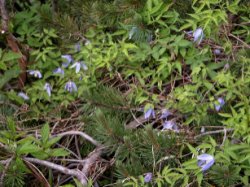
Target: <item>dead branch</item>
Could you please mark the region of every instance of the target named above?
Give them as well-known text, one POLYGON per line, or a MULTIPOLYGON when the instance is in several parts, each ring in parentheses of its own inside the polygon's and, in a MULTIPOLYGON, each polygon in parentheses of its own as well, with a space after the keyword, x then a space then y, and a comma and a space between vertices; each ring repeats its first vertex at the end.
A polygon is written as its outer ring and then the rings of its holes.
POLYGON ((87 185, 87 178, 80 170, 74 169, 69 169, 63 166, 56 164, 53 163, 48 161, 37 159, 36 158, 24 157, 23 160, 26 161, 36 164, 37 164, 48 167, 49 168, 56 170, 64 174, 72 176, 77 178, 83 185, 87 185))
POLYGON ((59 136, 63 136, 74 135, 78 135, 82 137, 84 139, 88 141, 94 145, 98 147, 98 146, 102 145, 99 143, 90 136, 87 134, 83 132, 79 131, 67 131, 69 132, 65 132, 54 135, 51 137, 59 136))
POLYGON ((209 131, 196 136, 193 138, 196 139, 201 138, 203 136, 215 134, 221 133, 225 133, 225 130, 227 132, 231 132, 235 130, 232 128, 228 129, 218 130, 213 131, 209 131))

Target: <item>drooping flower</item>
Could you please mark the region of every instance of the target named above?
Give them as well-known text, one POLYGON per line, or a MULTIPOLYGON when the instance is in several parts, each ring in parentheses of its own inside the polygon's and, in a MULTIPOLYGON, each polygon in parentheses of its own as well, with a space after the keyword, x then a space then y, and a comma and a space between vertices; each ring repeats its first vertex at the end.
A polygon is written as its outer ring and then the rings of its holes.
POLYGON ((220 55, 221 53, 220 49, 214 49, 214 51, 213 51, 215 55, 220 55))
POLYGON ((196 29, 193 33, 193 37, 194 37, 193 41, 196 42, 198 41, 198 46, 200 44, 204 36, 203 29, 201 28, 196 29))
POLYGON ((201 129, 200 133, 201 131, 201 133, 205 133, 205 129, 206 130, 204 126, 202 126, 201 129))
POLYGON ((175 122, 171 120, 167 120, 169 121, 165 121, 163 124, 163 130, 171 130, 179 132, 179 129, 176 123, 177 122, 175 122))
POLYGON ((37 78, 41 79, 42 77, 42 75, 40 71, 38 70, 28 70, 29 74, 32 75, 37 78))
POLYGON ((132 39, 133 35, 134 35, 137 29, 137 27, 135 26, 133 26, 129 33, 129 39, 132 39))
POLYGON ((224 70, 228 70, 230 67, 229 63, 228 63, 224 65, 224 70))
POLYGON ((147 183, 151 181, 152 179, 153 174, 150 172, 148 174, 147 172, 144 178, 144 182, 147 183))
POLYGON ((199 155, 197 157, 198 162, 198 166, 200 167, 203 172, 207 170, 214 164, 215 160, 213 156, 208 154, 204 154, 206 153, 199 155))
POLYGON ((49 97, 51 96, 52 87, 51 86, 49 83, 45 83, 44 87, 44 91, 45 89, 49 97))
POLYGON ((163 108, 162 113, 160 117, 160 119, 166 119, 170 114, 171 116, 171 112, 169 110, 165 109, 164 110, 163 108))
POLYGON ((144 117, 145 119, 149 119, 150 117, 155 118, 156 116, 155 117, 155 112, 153 108, 149 108, 148 110, 144 112, 144 117))
POLYGON ((88 68, 86 64, 80 61, 81 62, 76 62, 69 68, 75 68, 76 69, 76 73, 78 73, 79 72, 81 68, 85 70, 88 70, 88 68))
POLYGON ((89 45, 90 44, 91 44, 90 40, 87 39, 85 42, 85 46, 89 45))
POLYGON ((217 112, 221 110, 220 109, 224 106, 225 102, 223 98, 221 97, 217 99, 217 100, 219 104, 215 104, 215 109, 217 112))
POLYGON ((75 44, 74 48, 75 46, 75 51, 78 52, 80 51, 81 47, 80 43, 79 43, 75 44))
POLYGON ((71 92, 77 92, 77 88, 76 84, 72 81, 68 81, 65 86, 65 90, 71 92))
POLYGON ((64 55, 60 56, 64 59, 65 59, 65 62, 61 65, 66 68, 66 67, 70 66, 69 65, 73 60, 72 56, 70 55, 64 55))
POLYGON ((64 75, 64 70, 63 69, 59 67, 60 68, 56 68, 53 72, 55 74, 59 74, 64 75))
POLYGON ((20 97, 24 99, 25 100, 29 100, 29 97, 27 96, 28 95, 23 92, 19 92, 18 95, 20 97))

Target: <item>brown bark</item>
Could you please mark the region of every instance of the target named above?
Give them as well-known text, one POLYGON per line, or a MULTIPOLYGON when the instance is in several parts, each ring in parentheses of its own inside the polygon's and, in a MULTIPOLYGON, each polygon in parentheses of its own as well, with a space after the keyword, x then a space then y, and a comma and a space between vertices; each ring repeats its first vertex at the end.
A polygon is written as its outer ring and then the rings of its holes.
POLYGON ((5 0, 0 0, 0 6, 2 27, 1 29, 1 33, 6 35, 6 38, 7 44, 11 49, 14 52, 22 54, 22 56, 19 60, 19 66, 21 70, 21 74, 19 76, 19 86, 21 89, 24 85, 26 80, 26 76, 27 62, 27 56, 24 55, 21 51, 19 47, 20 46, 17 40, 13 35, 13 34, 8 31, 8 22, 9 18, 8 13, 6 7, 5 0))

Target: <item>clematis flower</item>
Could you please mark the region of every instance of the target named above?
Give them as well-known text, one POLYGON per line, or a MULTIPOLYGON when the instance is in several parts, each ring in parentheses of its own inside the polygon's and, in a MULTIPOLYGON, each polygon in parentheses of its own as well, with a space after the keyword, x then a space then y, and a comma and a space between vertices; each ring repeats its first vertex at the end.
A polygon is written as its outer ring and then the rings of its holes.
POLYGON ((80 61, 81 62, 76 62, 69 68, 75 68, 76 69, 76 73, 78 73, 79 72, 81 68, 85 70, 88 70, 88 68, 86 64, 80 61))
POLYGON ((202 154, 198 156, 197 155, 198 165, 201 169, 203 172, 207 170, 214 164, 215 160, 213 156, 208 154, 202 154))
POLYGON ((64 70, 63 69, 59 67, 60 68, 56 68, 53 72, 55 74, 60 74, 64 75, 64 70))
POLYGON ((45 89, 49 97, 51 96, 52 87, 51 86, 49 83, 45 83, 44 87, 44 91, 45 89))
POLYGON ((86 46, 90 44, 91 44, 90 40, 86 40, 85 42, 85 46, 86 46))
POLYGON ((133 35, 134 35, 137 29, 137 27, 135 26, 133 26, 129 33, 129 39, 132 39, 133 35))
POLYGON ((42 75, 40 71, 38 70, 28 70, 29 74, 32 75, 37 78, 41 79, 42 77, 42 75))
POLYGON ((77 92, 77 88, 76 84, 72 81, 68 81, 65 86, 65 90, 71 92, 77 92))
POLYGON ((223 98, 221 97, 219 98, 217 99, 219 100, 217 100, 219 104, 215 104, 215 109, 217 112, 221 110, 220 109, 224 106, 225 102, 223 98))
POLYGON ((75 46, 75 51, 78 52, 79 52, 81 47, 80 43, 79 43, 75 44, 74 48, 75 46))
POLYGON ((156 116, 155 117, 155 113, 154 109, 150 108, 144 113, 144 118, 147 119, 151 118, 149 117, 155 118, 156 116))
POLYGON ((153 174, 150 172, 148 174, 147 172, 144 178, 144 182, 147 183, 151 181, 152 179, 153 174))
POLYGON ((171 112, 169 110, 165 109, 164 110, 163 108, 162 113, 160 117, 160 119, 166 119, 170 114, 171 116, 171 112))
POLYGON ((198 46, 200 44, 204 36, 203 29, 201 28, 196 29, 193 33, 194 41, 195 42, 199 41, 198 42, 198 46))
POLYGON ((24 99, 25 100, 29 100, 29 97, 27 96, 28 95, 23 92, 19 92, 18 95, 20 97, 24 99))
POLYGON ((163 130, 171 130, 179 132, 179 129, 175 122, 171 120, 167 120, 169 121, 165 121, 163 124, 163 130))
POLYGON ((64 59, 65 59, 66 63, 65 61, 62 65, 64 67, 68 67, 71 62, 73 61, 73 59, 71 55, 64 55, 60 56, 64 59))
POLYGON ((214 49, 214 51, 213 51, 215 55, 220 55, 221 53, 220 49, 214 49))

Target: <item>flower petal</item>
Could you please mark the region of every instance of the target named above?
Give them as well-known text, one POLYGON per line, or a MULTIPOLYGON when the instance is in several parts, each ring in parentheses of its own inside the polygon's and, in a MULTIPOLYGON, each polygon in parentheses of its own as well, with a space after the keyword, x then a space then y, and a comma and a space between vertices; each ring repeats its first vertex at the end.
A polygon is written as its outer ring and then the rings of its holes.
POLYGON ((44 87, 44 91, 45 89, 49 97, 51 96, 52 87, 51 86, 49 83, 45 83, 44 87))
POLYGON ((144 182, 147 183, 151 181, 152 179, 153 174, 150 172, 146 174, 144 178, 144 182))
POLYGON ((73 60, 72 56, 70 55, 62 55, 61 57, 67 61, 63 63, 62 66, 64 67, 68 67, 69 65, 73 60))
POLYGON ((212 155, 206 154, 205 153, 197 156, 198 163, 197 163, 200 168, 201 166, 201 169, 203 172, 207 170, 214 164, 215 160, 213 156, 212 155))
POLYGON ((20 92, 19 91, 18 96, 23 98, 25 100, 29 100, 29 98, 24 92, 20 92))
POLYGON ((152 115, 152 118, 155 118, 155 113, 154 109, 150 108, 144 113, 144 118, 147 119, 149 119, 152 115))

